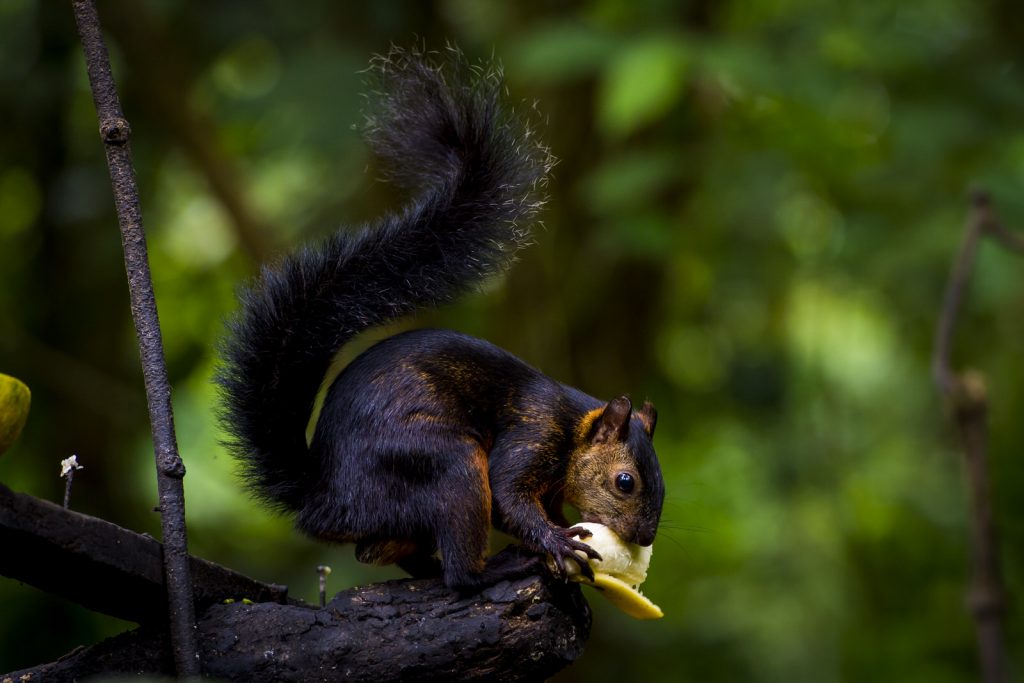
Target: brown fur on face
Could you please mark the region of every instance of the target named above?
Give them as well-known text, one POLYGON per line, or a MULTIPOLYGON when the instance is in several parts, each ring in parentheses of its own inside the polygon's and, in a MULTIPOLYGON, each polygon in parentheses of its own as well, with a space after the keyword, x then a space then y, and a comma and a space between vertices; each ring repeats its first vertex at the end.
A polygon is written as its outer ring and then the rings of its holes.
POLYGON ((652 540, 661 504, 660 477, 657 482, 648 481, 651 472, 641 471, 641 463, 650 460, 639 450, 651 450, 650 440, 656 421, 656 412, 650 403, 645 403, 639 411, 633 411, 628 398, 620 397, 609 402, 606 406, 592 411, 585 416, 576 432, 576 445, 571 457, 566 479, 566 501, 578 510, 584 522, 596 522, 608 526, 627 542, 639 543, 652 540), (627 491, 617 485, 617 479, 626 474, 632 481, 631 489, 627 491))

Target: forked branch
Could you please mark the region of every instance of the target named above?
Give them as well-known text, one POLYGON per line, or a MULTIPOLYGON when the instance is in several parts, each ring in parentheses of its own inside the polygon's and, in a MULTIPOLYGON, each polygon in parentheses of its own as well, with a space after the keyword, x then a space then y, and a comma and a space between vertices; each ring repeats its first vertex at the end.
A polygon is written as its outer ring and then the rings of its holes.
POLYGON ((963 447, 971 504, 973 573, 968 601, 976 626, 980 660, 984 683, 1003 683, 1006 671, 1003 625, 1006 603, 1005 590, 1000 569, 997 537, 994 523, 986 455, 988 432, 987 422, 988 400, 984 378, 975 370, 966 370, 958 374, 952 368, 952 344, 958 316, 973 270, 978 245, 983 237, 989 236, 1005 248, 1024 254, 1024 238, 1018 233, 1009 230, 997 219, 987 192, 973 193, 960 249, 955 257, 937 327, 932 360, 933 378, 940 391, 950 404, 963 447))

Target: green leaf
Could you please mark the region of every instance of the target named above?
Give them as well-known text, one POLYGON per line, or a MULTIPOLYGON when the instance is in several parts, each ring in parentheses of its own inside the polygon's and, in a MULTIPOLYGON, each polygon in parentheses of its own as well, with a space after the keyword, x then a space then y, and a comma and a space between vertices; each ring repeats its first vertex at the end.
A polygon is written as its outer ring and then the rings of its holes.
POLYGON ((609 65, 605 73, 599 96, 597 117, 600 128, 609 137, 623 137, 663 117, 678 100, 684 91, 691 59, 686 44, 678 38, 655 38, 632 45, 619 54, 609 65))

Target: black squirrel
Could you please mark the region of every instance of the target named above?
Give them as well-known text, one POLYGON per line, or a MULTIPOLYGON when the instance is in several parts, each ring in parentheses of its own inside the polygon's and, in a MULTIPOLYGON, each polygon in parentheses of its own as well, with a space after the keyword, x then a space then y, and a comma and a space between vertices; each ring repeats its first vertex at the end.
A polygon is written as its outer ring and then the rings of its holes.
POLYGON ((575 506, 583 521, 602 522, 627 541, 649 546, 654 540, 664 497, 664 483, 652 442, 657 413, 650 402, 635 410, 624 395, 606 403, 550 378, 488 342, 447 330, 415 330, 388 338, 359 355, 337 377, 327 391, 310 445, 305 433, 320 386, 337 351, 358 332, 426 307, 448 302, 505 267, 529 238, 528 225, 543 203, 543 186, 553 160, 524 120, 503 105, 501 70, 471 65, 455 50, 444 69, 420 51, 395 50, 370 65, 378 85, 369 99, 365 136, 396 182, 418 193, 411 205, 355 232, 340 232, 319 245, 305 247, 263 271, 241 295, 242 306, 221 348, 222 421, 232 440, 228 443, 255 495, 295 516, 299 530, 323 540, 354 543, 360 561, 398 565, 414 576, 442 574, 446 585, 466 590, 539 567, 547 554, 555 559, 555 574, 564 575, 566 558, 601 557, 578 538, 590 536, 582 527, 567 528, 562 502, 575 506), (510 563, 486 561, 490 523, 520 540, 531 553, 510 563))

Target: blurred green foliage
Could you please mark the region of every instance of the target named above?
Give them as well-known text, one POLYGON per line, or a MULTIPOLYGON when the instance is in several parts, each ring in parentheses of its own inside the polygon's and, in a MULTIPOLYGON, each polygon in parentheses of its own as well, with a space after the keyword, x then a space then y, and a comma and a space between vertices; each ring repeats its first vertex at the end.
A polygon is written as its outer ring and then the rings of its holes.
MULTIPOLYGON (((537 244, 508 276, 457 306, 425 314, 407 325, 444 325, 489 338, 558 378, 601 397, 628 391, 655 400, 661 414, 657 440, 670 491, 646 591, 667 613, 662 622, 634 622, 595 598, 595 629, 588 651, 560 680, 965 681, 977 679, 972 623, 964 608, 969 558, 967 504, 955 440, 929 379, 930 341, 949 264, 959 240, 969 187, 988 186, 1006 223, 1024 226, 1024 15, 1011 0, 814 1, 810 0, 586 0, 556 3, 471 0, 335 3, 104 0, 100 2, 134 146, 183 455, 191 547, 195 553, 315 599, 317 563, 333 565, 332 589, 399 574, 356 565, 349 550, 311 543, 246 498, 220 445, 211 375, 224 319, 234 310, 234 288, 274 253, 382 212, 400 201, 375 175, 353 125, 360 121, 361 68, 391 43, 457 44, 472 55, 503 60, 512 97, 544 113, 546 139, 560 159, 537 244)), ((134 529, 157 533, 151 449, 110 190, 68 2, 0 0, 0 371, 18 376, 33 388, 33 413, 20 442, 0 460, 0 482, 44 497, 59 499, 58 461, 75 452, 86 468, 76 476, 74 507, 134 529)), ((1010 594, 1024 590, 1024 463, 1024 429, 1014 416, 1024 409, 1024 270, 1020 259, 989 244, 982 248, 958 334, 956 363, 977 366, 991 381, 991 479, 1010 594)), ((0 672, 44 661, 128 626, 0 579, 0 672)), ((1024 654, 1024 629, 1011 613, 1007 643, 1019 666, 1024 654)))

